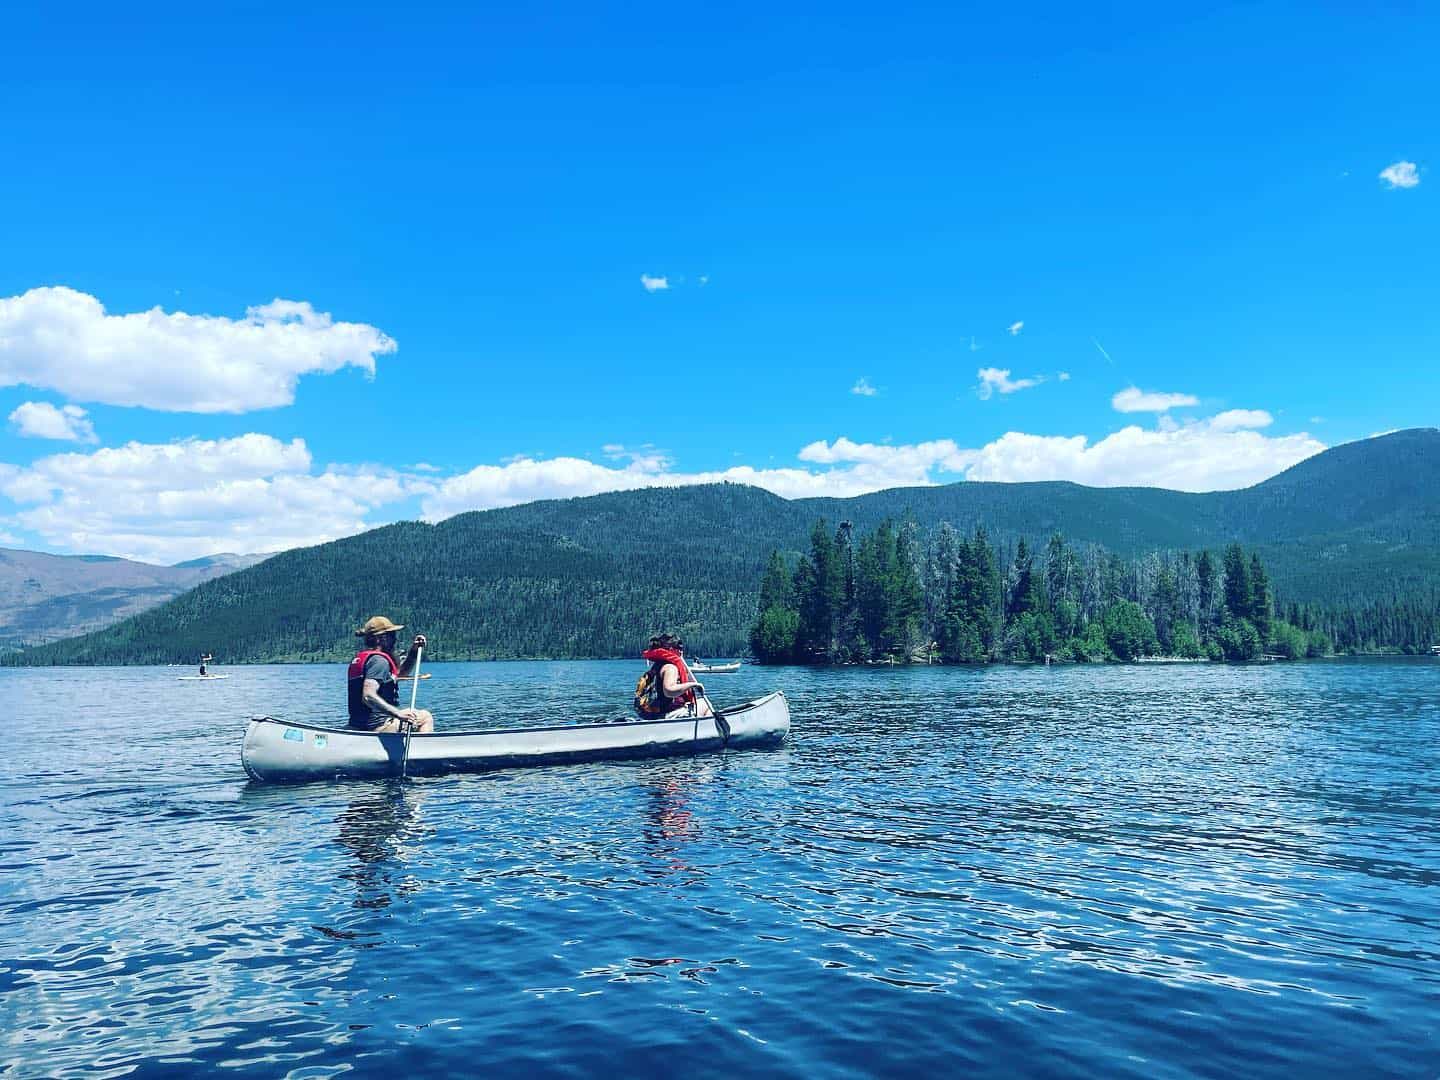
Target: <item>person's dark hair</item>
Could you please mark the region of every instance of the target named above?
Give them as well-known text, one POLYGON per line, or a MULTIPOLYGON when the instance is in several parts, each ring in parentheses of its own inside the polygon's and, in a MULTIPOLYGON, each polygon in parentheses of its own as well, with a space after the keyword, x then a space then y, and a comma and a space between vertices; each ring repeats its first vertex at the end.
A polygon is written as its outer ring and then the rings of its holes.
POLYGON ((650 640, 650 648, 664 648, 678 651, 683 648, 683 642, 678 636, 667 633, 663 633, 653 636, 650 640))

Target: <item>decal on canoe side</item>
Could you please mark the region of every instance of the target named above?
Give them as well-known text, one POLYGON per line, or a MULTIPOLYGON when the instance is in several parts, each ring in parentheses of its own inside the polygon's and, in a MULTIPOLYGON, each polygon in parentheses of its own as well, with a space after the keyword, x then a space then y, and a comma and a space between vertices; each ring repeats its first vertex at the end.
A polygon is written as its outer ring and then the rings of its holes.
POLYGON ((328 745, 328 740, 326 736, 318 733, 314 738, 314 745, 318 748, 324 748, 328 745))
POLYGON ((283 737, 286 741, 304 742, 303 734, 299 730, 286 728, 283 737))

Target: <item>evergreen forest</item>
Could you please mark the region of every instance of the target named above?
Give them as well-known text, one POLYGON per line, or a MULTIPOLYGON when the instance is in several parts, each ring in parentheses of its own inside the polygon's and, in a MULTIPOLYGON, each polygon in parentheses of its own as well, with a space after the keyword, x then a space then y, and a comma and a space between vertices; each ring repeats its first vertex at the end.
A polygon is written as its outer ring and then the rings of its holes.
POLYGON ((1071 546, 1058 532, 1037 552, 1022 538, 1013 546, 993 544, 982 525, 969 538, 943 523, 925 543, 915 522, 883 522, 872 532, 857 536, 852 523, 842 522, 833 533, 822 519, 811 530, 809 551, 792 567, 780 551, 772 552, 760 589, 759 614, 749 638, 750 651, 760 662, 825 664, 941 662, 1129 661, 1144 658, 1251 660, 1267 657, 1290 659, 1331 655, 1335 642, 1311 610, 1295 606, 1278 616, 1268 573, 1258 554, 1231 543, 1218 558, 1211 551, 1159 553, 1126 560, 1095 545, 1071 546))

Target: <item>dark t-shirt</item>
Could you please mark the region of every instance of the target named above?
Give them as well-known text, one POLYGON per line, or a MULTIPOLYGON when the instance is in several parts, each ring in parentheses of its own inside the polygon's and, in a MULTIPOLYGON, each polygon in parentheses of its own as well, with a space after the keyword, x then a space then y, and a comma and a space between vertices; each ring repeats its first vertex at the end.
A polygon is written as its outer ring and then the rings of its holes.
MULTIPOLYGON (((363 673, 363 680, 375 680, 379 685, 379 697, 393 705, 398 703, 398 684, 384 655, 375 654, 367 658, 363 673)), ((372 709, 370 711, 370 727, 380 727, 391 719, 390 714, 372 709)))

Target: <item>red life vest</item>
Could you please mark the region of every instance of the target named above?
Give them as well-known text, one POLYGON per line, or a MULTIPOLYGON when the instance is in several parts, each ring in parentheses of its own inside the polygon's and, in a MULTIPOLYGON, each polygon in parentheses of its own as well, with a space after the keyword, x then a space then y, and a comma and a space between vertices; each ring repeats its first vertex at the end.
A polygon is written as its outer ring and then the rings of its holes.
POLYGON ((398 683, 395 679, 399 674, 399 668, 393 657, 382 649, 370 649, 359 652, 347 668, 347 701, 351 727, 370 728, 374 726, 370 707, 364 701, 364 669, 369 658, 378 655, 386 658, 392 677, 390 681, 380 683, 379 692, 382 700, 395 707, 399 708, 398 683))
POLYGON ((681 654, 673 650, 664 648, 653 648, 643 651, 642 657, 651 662, 653 675, 659 695, 668 705, 662 712, 668 712, 680 707, 691 704, 695 701, 694 690, 688 690, 673 699, 665 695, 661 675, 664 664, 670 664, 676 667, 679 681, 683 683, 694 681, 681 654))

